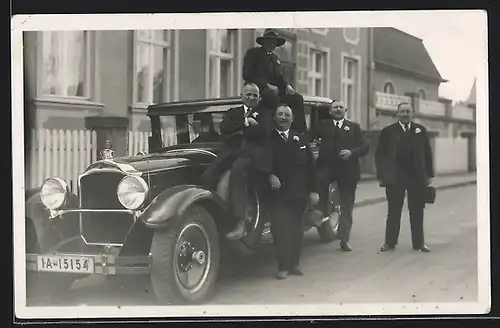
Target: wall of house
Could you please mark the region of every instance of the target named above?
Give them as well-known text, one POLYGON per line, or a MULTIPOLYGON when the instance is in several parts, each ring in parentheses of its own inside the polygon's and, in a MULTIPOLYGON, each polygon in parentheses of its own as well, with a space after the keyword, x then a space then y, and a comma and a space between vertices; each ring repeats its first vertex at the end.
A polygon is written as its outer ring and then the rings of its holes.
POLYGON ((91 83, 91 97, 89 101, 77 101, 66 99, 54 99, 37 95, 37 69, 40 61, 37 51, 37 45, 38 35, 34 32, 26 32, 25 53, 25 69, 26 83, 28 91, 25 95, 30 118, 31 126, 35 128, 79 130, 85 129, 85 116, 104 114, 118 116, 127 116, 130 102, 131 78, 131 72, 129 68, 131 64, 131 36, 129 31, 96 31, 91 34, 95 41, 95 46, 92 50, 91 83))
POLYGON ((373 71, 372 84, 375 90, 376 91, 383 92, 384 85, 388 82, 392 83, 395 89, 395 93, 398 95, 403 95, 406 93, 416 93, 419 89, 423 89, 425 92, 427 100, 437 101, 439 97, 438 94, 439 84, 420 80, 410 76, 387 70, 377 69, 373 71))
MULTIPOLYGON (((359 29, 359 38, 356 44, 348 42, 345 37, 343 28, 331 28, 325 36, 310 29, 299 29, 297 33, 298 41, 298 50, 305 55, 309 54, 310 49, 322 49, 327 48, 329 51, 329 87, 326 96, 333 99, 340 99, 342 94, 342 88, 343 56, 352 56, 359 60, 357 69, 359 70, 356 82, 359 89, 356 108, 350 108, 348 114, 350 118, 359 123, 364 129, 367 123, 368 99, 368 88, 367 84, 368 78, 368 29, 362 28, 359 29)), ((297 77, 306 82, 308 78, 307 74, 308 68, 311 64, 307 61, 302 61, 298 58, 297 77)), ((307 88, 303 88, 298 90, 306 94, 308 93, 307 88)), ((349 31, 347 35, 349 38, 349 31)))
MULTIPOLYGON (((79 103, 38 99, 36 95, 37 55, 33 56, 36 51, 37 37, 36 32, 27 32, 25 47, 26 102, 28 116, 33 117, 27 121, 34 127, 52 129, 85 129, 85 116, 100 114, 129 117, 131 130, 149 131, 149 120, 146 116, 144 108, 139 108, 133 104, 134 46, 133 31, 91 31, 95 39, 94 60, 91 82, 93 93, 89 102, 79 103)), ((342 54, 360 57, 359 69, 360 73, 358 100, 357 108, 350 109, 351 118, 365 126, 368 103, 367 84, 367 29, 361 29, 358 44, 347 43, 344 37, 343 29, 331 29, 326 35, 306 29, 296 29, 298 42, 296 49, 308 55, 311 48, 328 49, 329 54, 328 67, 328 84, 327 97, 339 98, 341 93, 342 54)), ((189 100, 206 98, 206 30, 183 30, 178 33, 179 39, 175 44, 179 49, 172 51, 172 57, 178 54, 178 85, 177 92, 171 89, 172 100, 189 100)), ((255 44, 256 32, 252 29, 240 30, 240 53, 235 66, 242 66, 244 53, 255 44)), ((296 78, 301 74, 297 71, 302 70, 301 80, 308 81, 307 73, 310 63, 306 56, 300 60, 296 58, 297 67, 296 78)), ((235 73, 235 95, 239 95, 238 87, 242 87, 241 69, 235 73)), ((308 94, 307 85, 300 90, 297 85, 298 92, 308 94)))

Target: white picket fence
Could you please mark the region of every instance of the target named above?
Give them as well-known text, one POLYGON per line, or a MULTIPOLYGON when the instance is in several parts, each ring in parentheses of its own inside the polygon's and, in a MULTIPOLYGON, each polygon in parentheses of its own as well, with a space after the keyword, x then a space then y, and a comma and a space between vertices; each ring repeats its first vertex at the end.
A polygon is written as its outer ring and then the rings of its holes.
POLYGON ((29 151, 29 164, 26 168, 26 188, 33 188, 41 186, 44 180, 50 177, 58 177, 65 180, 68 184, 71 190, 76 190, 77 177, 85 168, 97 159, 96 148, 96 131, 75 131, 63 130, 33 129, 31 135, 31 148, 29 151))

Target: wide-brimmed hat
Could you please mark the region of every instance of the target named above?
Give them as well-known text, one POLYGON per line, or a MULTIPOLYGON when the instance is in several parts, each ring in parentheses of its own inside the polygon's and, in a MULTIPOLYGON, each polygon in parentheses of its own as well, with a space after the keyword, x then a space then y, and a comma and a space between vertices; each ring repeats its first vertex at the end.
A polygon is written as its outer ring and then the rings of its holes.
POLYGON ((273 29, 266 29, 263 35, 259 37, 257 37, 256 42, 261 45, 263 45, 263 41, 271 39, 276 40, 276 44, 278 48, 284 44, 285 44, 286 40, 282 37, 280 37, 278 33, 273 29))

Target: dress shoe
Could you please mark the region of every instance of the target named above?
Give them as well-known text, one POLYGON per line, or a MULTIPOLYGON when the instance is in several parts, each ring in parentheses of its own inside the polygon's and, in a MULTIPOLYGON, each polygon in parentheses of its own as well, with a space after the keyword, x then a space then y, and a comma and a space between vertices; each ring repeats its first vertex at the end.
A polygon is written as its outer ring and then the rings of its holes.
POLYGON ((295 275, 300 276, 304 275, 302 271, 297 267, 292 269, 291 268, 290 273, 291 275, 295 275))
POLYGON ((277 279, 281 280, 287 278, 288 274, 288 272, 286 271, 279 271, 276 276, 276 280, 277 279))
POLYGON ((430 249, 425 245, 423 245, 423 246, 419 248, 420 247, 414 247, 413 249, 417 251, 426 252, 430 252, 430 249))
POLYGON ((229 239, 238 239, 242 238, 246 235, 246 231, 245 222, 243 221, 238 221, 234 229, 227 234, 226 233, 226 238, 229 239))
POLYGON ((389 244, 384 244, 381 248, 380 250, 383 252, 384 252, 395 249, 395 246, 387 245, 389 244))
POLYGON ((344 252, 348 252, 353 250, 352 249, 348 243, 346 242, 341 242, 340 245, 340 250, 344 252))

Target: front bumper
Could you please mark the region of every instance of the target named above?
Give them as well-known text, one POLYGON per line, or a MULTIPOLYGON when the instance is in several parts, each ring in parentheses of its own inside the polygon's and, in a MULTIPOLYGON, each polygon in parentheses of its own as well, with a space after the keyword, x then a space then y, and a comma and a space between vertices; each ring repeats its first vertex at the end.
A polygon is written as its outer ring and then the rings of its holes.
POLYGON ((56 273, 65 273, 84 276, 95 275, 142 275, 150 273, 151 261, 151 255, 139 257, 125 256, 118 256, 111 254, 95 254, 51 253, 49 254, 26 254, 26 270, 33 272, 56 273), (89 269, 79 271, 74 268, 71 269, 72 265, 67 263, 76 263, 76 260, 84 260, 88 260, 89 269), (42 262, 46 262, 50 257, 52 270, 48 271, 41 268, 42 262))

